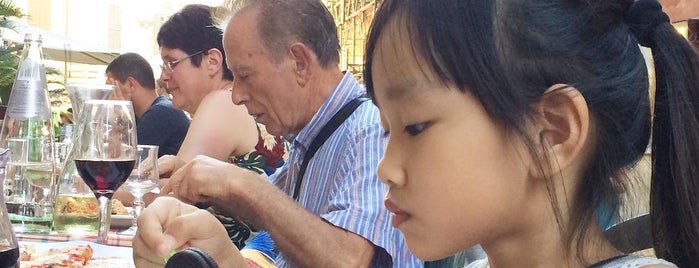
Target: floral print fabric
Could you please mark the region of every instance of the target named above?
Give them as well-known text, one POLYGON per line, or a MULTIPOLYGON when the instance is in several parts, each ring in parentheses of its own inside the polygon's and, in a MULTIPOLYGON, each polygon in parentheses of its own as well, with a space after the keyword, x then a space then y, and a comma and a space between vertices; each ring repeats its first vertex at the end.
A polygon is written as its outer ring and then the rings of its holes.
MULTIPOLYGON (((241 167, 255 172, 259 174, 265 174, 268 176, 274 173, 280 167, 284 164, 288 156, 289 143, 279 136, 274 136, 268 133, 264 125, 258 124, 259 138, 257 145, 251 152, 240 156, 232 156, 230 160, 233 163, 241 167)), ((214 208, 210 208, 215 217, 222 223, 233 243, 240 249, 244 247, 245 243, 254 231, 243 222, 237 219, 225 216, 216 212, 214 208)))
POLYGON ((256 172, 259 174, 265 174, 269 176, 275 172, 277 168, 281 167, 284 163, 287 156, 289 143, 285 141, 279 136, 274 136, 268 133, 264 125, 258 124, 258 128, 260 135, 258 142, 254 150, 244 155, 232 157, 232 162, 239 166, 256 172))

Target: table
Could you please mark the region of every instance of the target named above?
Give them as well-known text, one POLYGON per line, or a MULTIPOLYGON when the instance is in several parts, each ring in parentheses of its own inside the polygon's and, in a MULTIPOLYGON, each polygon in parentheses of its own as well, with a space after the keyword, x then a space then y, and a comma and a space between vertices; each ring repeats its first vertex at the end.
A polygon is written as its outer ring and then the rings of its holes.
POLYGON ((45 234, 16 233, 19 243, 21 247, 29 246, 37 252, 46 252, 52 249, 56 249, 81 245, 88 245, 94 250, 92 258, 85 267, 107 267, 134 268, 132 244, 133 236, 127 235, 122 235, 113 231, 109 233, 107 244, 96 244, 97 236, 96 234, 81 235, 53 233, 45 234))
MULTIPOLYGON (((16 233, 17 238, 19 241, 34 242, 63 242, 80 240, 87 241, 97 241, 97 235, 95 234, 80 235, 68 234, 61 234, 53 232, 49 234, 18 233, 16 233)), ((108 235, 108 240, 106 245, 113 246, 127 247, 131 247, 132 245, 133 236, 129 235, 122 235, 115 232, 110 232, 108 235)))

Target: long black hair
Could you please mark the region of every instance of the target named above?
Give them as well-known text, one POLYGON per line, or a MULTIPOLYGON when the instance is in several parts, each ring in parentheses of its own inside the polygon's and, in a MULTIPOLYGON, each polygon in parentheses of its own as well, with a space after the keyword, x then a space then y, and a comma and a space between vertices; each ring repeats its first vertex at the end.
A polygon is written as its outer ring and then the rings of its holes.
POLYGON ((505 91, 506 86, 500 74, 500 69, 496 59, 492 35, 492 16, 494 5, 489 1, 421 1, 417 0, 397 1, 388 0, 384 2, 375 15, 366 43, 364 77, 368 93, 373 98, 374 91, 372 69, 375 50, 380 36, 394 17, 400 21, 401 26, 405 27, 414 52, 428 62, 428 66, 444 84, 455 84, 461 91, 473 93, 482 103, 492 117, 507 124, 518 125, 521 116, 516 113, 506 111, 512 109, 523 109, 528 103, 519 98, 518 93, 511 94, 505 91))
MULTIPOLYGON (((522 0, 492 1, 435 0, 431 1, 407 0, 387 0, 377 12, 367 40, 364 77, 369 95, 373 95, 372 62, 379 37, 392 19, 400 19, 401 26, 406 27, 415 55, 426 59, 427 65, 443 83, 456 85, 460 90, 472 93, 484 106, 490 117, 520 136, 528 146, 533 157, 544 158, 534 146, 533 138, 524 134, 524 123, 536 116, 530 106, 541 98, 553 84, 566 84, 576 88, 585 97, 591 116, 595 144, 574 199, 569 204, 571 213, 561 231, 567 244, 577 241, 578 257, 582 256, 585 234, 591 230, 596 208, 606 206, 618 209, 621 196, 629 182, 625 174, 645 153, 651 135, 651 118, 653 118, 651 210, 656 254, 684 268, 699 263, 699 63, 697 54, 666 20, 649 30, 642 29, 642 40, 653 49, 657 87, 654 116, 651 117, 648 74, 639 46, 639 32, 628 18, 634 0, 600 1, 563 0, 541 1, 522 0)), ((550 177, 547 186, 556 217, 561 222, 560 210, 550 177)))
POLYGON ((649 102, 647 69, 638 44, 652 47, 655 68, 656 88, 653 122, 651 198, 651 216, 656 254, 682 267, 689 267, 699 263, 699 57, 686 40, 678 34, 655 0, 580 1, 571 0, 547 1, 508 0, 497 1, 496 28, 499 51, 509 79, 523 90, 540 91, 554 83, 565 83, 576 87, 585 98, 595 123, 597 142, 592 160, 585 174, 572 208, 573 235, 583 236, 587 229, 584 225, 593 215, 594 209, 604 202, 618 208, 620 194, 626 183, 623 174, 625 169, 642 157, 649 141, 651 120, 649 102))

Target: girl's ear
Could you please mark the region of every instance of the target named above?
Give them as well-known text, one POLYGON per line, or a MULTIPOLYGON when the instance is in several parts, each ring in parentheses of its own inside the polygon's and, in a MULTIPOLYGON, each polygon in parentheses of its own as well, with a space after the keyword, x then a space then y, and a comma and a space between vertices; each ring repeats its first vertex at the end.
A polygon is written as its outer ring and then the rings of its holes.
POLYGON ((551 167, 547 171, 542 171, 536 167, 530 168, 530 175, 539 178, 552 176, 558 174, 573 172, 578 173, 586 157, 585 145, 588 141, 590 128, 590 117, 585 97, 575 88, 569 85, 557 84, 548 88, 540 100, 535 105, 536 117, 534 124, 534 142, 542 154, 549 162, 543 167, 551 167), (541 172, 551 172, 551 174, 541 174, 541 172))

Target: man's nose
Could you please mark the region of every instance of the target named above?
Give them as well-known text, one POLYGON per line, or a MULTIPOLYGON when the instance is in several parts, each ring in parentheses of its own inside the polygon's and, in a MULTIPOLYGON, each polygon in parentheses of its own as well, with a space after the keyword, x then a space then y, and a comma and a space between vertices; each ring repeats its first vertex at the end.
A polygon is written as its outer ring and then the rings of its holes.
POLYGON ((237 105, 241 105, 248 101, 249 97, 247 93, 245 93, 245 90, 240 87, 236 86, 237 83, 234 82, 232 87, 231 90, 231 98, 233 103, 237 105))

